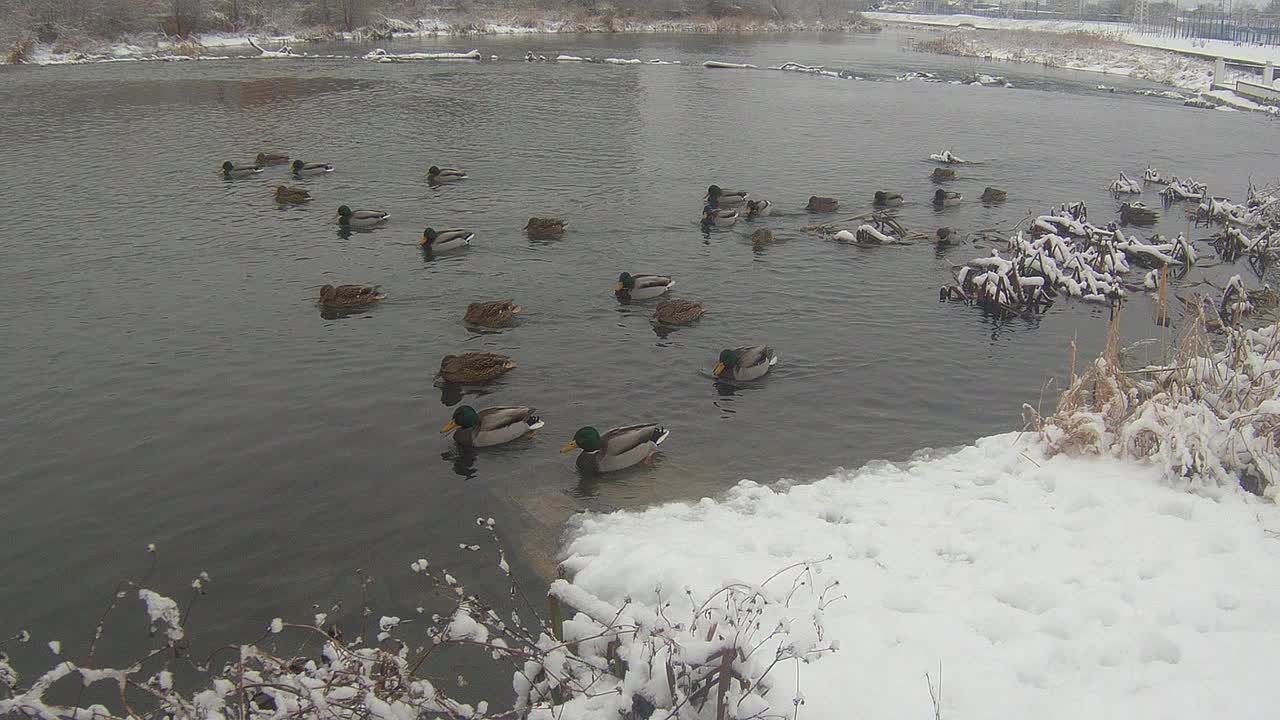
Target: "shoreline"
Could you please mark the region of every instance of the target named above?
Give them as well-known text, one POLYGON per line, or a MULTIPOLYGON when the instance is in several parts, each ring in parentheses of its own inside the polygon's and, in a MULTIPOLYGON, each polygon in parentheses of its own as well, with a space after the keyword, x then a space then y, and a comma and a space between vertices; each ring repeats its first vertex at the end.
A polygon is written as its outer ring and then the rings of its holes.
POLYGON ((294 46, 328 43, 371 43, 385 40, 406 39, 583 34, 703 34, 746 35, 817 32, 879 33, 884 26, 859 16, 843 22, 809 21, 773 21, 754 17, 700 18, 684 20, 599 17, 580 19, 557 17, 531 19, 526 17, 461 18, 431 17, 409 21, 391 18, 349 32, 328 28, 303 28, 288 32, 267 28, 232 33, 218 32, 195 34, 185 39, 156 34, 126 36, 117 40, 89 40, 70 45, 56 43, 21 42, 0 54, 0 65, 51 65, 90 61, 135 60, 179 60, 235 57, 210 55, 205 52, 238 48, 259 48, 268 57, 284 48, 301 55, 294 46))

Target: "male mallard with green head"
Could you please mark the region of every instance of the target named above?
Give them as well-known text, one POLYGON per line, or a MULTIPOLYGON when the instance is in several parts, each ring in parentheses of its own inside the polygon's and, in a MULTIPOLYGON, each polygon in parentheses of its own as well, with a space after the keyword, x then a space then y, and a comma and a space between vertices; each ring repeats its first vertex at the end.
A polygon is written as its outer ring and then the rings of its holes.
POLYGON ((225 178, 240 178, 263 172, 263 167, 257 164, 251 165, 238 165, 230 161, 225 161, 221 167, 222 173, 225 178))
POLYGON ((762 377, 770 371, 771 367, 777 363, 778 359, 772 348, 766 345, 742 347, 722 350, 713 372, 714 377, 723 380, 750 381, 762 377))
POLYGON ((719 208, 709 204, 704 207, 701 223, 704 228, 712 226, 726 227, 735 224, 738 219, 739 215, 738 211, 731 209, 719 208))
POLYGON ((742 204, 747 201, 748 192, 744 191, 740 191, 726 190, 715 184, 709 186, 705 199, 708 205, 718 208, 721 207, 734 207, 742 204))
POLYGON ((468 384, 479 384, 494 380, 517 367, 517 363, 508 356, 497 353, 483 352, 471 352, 458 355, 447 355, 441 360, 440 368, 435 377, 437 383, 468 384))
POLYGON ((331 164, 315 162, 305 162, 299 159, 294 161, 290 168, 291 172, 296 176, 320 174, 332 172, 335 168, 331 164))
POLYGON ((389 213, 384 211, 366 210, 352 210, 348 205, 343 205, 338 208, 335 220, 340 226, 357 228, 372 227, 380 224, 389 219, 389 213))
POLYGON ((453 412, 451 421, 440 430, 441 434, 452 432, 454 441, 463 446, 480 448, 505 444, 521 438, 542 427, 544 423, 534 414, 532 408, 521 406, 487 408, 479 411, 467 405, 462 405, 453 412))
POLYGON ((642 273, 635 274, 624 272, 619 275, 614 294, 621 300, 643 300, 655 298, 669 291, 675 284, 671 277, 642 273))
POLYGON ((286 204, 299 204, 308 202, 312 199, 309 193, 305 189, 281 185, 276 188, 274 199, 277 203, 286 204))
POLYGON ((691 301, 675 299, 659 303, 655 310, 655 319, 660 323, 671 325, 687 325, 700 318, 706 312, 702 304, 691 301))
POLYGON ((962 199, 961 193, 948 191, 941 189, 935 191, 933 202, 934 206, 938 208, 953 206, 959 204, 962 199))
POLYGON ((513 322, 515 315, 522 312, 522 308, 511 300, 476 303, 472 303, 468 305, 464 318, 466 324, 493 328, 510 326, 513 322))
POLYGON ((469 246, 474 236, 473 232, 463 229, 451 229, 439 231, 429 227, 424 230, 423 235, 419 243, 424 250, 434 253, 442 253, 460 249, 469 246))
POLYGON ((336 307, 356 307, 372 304, 385 299, 386 295, 380 291, 377 286, 349 285, 334 286, 327 284, 320 289, 320 303, 327 306, 336 307))
POLYGON ((874 206, 879 207, 900 207, 905 203, 902 194, 880 190, 875 192, 873 199, 874 206))
POLYGON ((525 227, 528 237, 535 240, 546 239, 554 239, 562 236, 566 225, 565 221, 555 218, 547 218, 531 217, 525 227))
POLYGON ((560 450, 567 454, 577 448, 583 451, 577 463, 586 470, 597 472, 609 472, 624 469, 649 460, 670 433, 659 424, 639 424, 629 426, 610 429, 602 435, 596 428, 589 426, 582 427, 575 434, 573 439, 560 450))
POLYGON ((445 184, 459 181, 467 178, 467 172, 458 169, 442 168, 432 165, 428 171, 428 182, 434 185, 445 184))

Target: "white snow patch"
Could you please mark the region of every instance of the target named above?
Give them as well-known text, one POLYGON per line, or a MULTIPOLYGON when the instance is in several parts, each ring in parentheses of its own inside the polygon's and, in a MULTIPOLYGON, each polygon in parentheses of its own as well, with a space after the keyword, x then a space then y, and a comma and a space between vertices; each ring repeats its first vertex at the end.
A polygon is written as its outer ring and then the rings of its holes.
MULTIPOLYGON (((568 605, 607 602, 639 620, 646 610, 627 598, 652 597, 655 589, 688 588, 697 599, 736 578, 756 578, 766 569, 832 556, 817 584, 838 577, 843 598, 823 609, 826 637, 846 639, 839 653, 800 670, 806 717, 931 717, 932 709, 920 675, 944 665, 944 717, 1028 717, 1075 720, 1084 715, 1202 720, 1207 716, 1269 719, 1276 708, 1270 676, 1280 657, 1280 541, 1266 531, 1280 529, 1280 508, 1230 488, 1215 499, 1168 487, 1159 466, 1107 458, 1046 457, 1031 435, 1004 434, 981 440, 952 454, 895 465, 881 463, 807 484, 773 488, 744 480, 722 499, 581 517, 576 523, 564 563, 581 595, 555 590, 568 605)), ((790 672, 775 676, 774 711, 791 716, 796 677, 790 672)), ((809 596, 785 610, 793 618, 818 609, 809 596)), ((688 602, 682 592, 667 592, 673 604, 688 602)), ((611 606, 579 610, 608 613, 611 606)))

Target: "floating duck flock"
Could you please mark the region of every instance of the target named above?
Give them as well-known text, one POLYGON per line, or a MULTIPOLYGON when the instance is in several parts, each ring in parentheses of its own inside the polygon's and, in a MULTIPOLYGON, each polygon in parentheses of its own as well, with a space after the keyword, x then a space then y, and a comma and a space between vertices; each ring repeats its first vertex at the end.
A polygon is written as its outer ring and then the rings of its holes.
MULTIPOLYGON (((1091 224, 1083 202, 1058 207, 1034 219, 1026 233, 1020 231, 989 256, 971 260, 959 269, 955 284, 940 289, 940 300, 959 300, 1001 313, 1040 312, 1059 294, 1100 302, 1117 302, 1128 289, 1156 289, 1161 267, 1194 265, 1198 254, 1186 237, 1148 242, 1124 233, 1114 222, 1102 227, 1091 224), (1134 265, 1152 270, 1139 281, 1127 281, 1124 276, 1134 265)), ((1165 178, 1148 166, 1140 184, 1122 173, 1108 188, 1118 196, 1142 194, 1142 185, 1159 184, 1165 204, 1198 199, 1197 220, 1223 223, 1219 252, 1280 254, 1280 237, 1273 243, 1270 229, 1251 239, 1240 227, 1259 223, 1276 200, 1251 193, 1244 206, 1208 196, 1207 187, 1190 179, 1165 178)), ((595 472, 610 472, 650 462, 670 432, 657 422, 643 422, 601 431, 592 426, 581 426, 561 452, 579 450, 578 467, 595 472)), ((529 406, 507 406, 478 409, 461 404, 443 428, 460 445, 477 449, 502 445, 530 435, 546 424, 529 406)), ((496 352, 471 352, 443 356, 435 380, 437 385, 478 385, 492 382, 518 367, 516 360, 496 352)), ((701 221, 704 231, 771 214, 773 203, 712 183, 705 193, 701 221)), ((751 383, 764 378, 779 361, 776 351, 766 344, 721 349, 711 374, 718 383, 751 383)), ((906 230, 882 210, 903 206, 904 196, 888 189, 874 192, 871 219, 852 232, 843 229, 830 235, 832 239, 869 245, 902 243, 906 230)), ((251 163, 223 162, 220 173, 228 181, 259 175, 269 166, 286 166, 295 179, 334 172, 333 164, 292 160, 287 155, 263 152, 251 163)), ((619 274, 613 290, 619 302, 643 302, 666 296, 677 283, 666 275, 625 272, 619 274)), ((327 284, 319 289, 319 304, 330 309, 359 309, 378 303, 387 296, 377 286, 327 284)), ((463 322, 478 329, 511 327, 523 309, 512 299, 468 304, 463 322)), ((654 321, 664 326, 684 326, 698 321, 706 312, 699 302, 669 298, 655 305, 654 321)), ((470 246, 475 236, 471 230, 424 228, 419 245, 430 254, 453 252, 470 246)), ((333 221, 344 228, 376 228, 389 221, 389 212, 339 205, 333 221)), ((560 239, 569 225, 560 218, 531 217, 523 229, 532 240, 560 239)), ((928 178, 936 184, 958 179, 956 167, 970 164, 947 149, 928 158, 939 164, 928 178)), ((1158 213, 1139 202, 1124 202, 1119 209, 1121 225, 1150 225, 1158 213)), ((430 166, 425 180, 434 186, 466 181, 469 175, 463 170, 430 166)), ((313 199, 306 189, 281 184, 275 188, 275 200, 282 204, 305 203, 313 199)), ((840 207, 837 198, 810 196, 804 210, 813 213, 833 213, 840 207)), ((936 188, 931 203, 939 210, 963 203, 962 193, 936 188)), ((1231 308, 1252 308, 1238 275, 1229 286, 1231 308)), ((949 227, 938 228, 932 239, 940 248, 953 244, 958 237, 949 227)), ((986 186, 979 199, 986 204, 1006 201, 1005 190, 986 186)), ((773 232, 763 227, 750 236, 755 249, 773 241, 773 232)))

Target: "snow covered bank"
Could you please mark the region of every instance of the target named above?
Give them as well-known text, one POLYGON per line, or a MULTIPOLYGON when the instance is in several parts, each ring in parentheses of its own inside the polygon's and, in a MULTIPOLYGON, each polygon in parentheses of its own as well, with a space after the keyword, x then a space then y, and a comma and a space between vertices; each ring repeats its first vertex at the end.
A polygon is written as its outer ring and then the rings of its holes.
POLYGON ((1219 40, 1167 37, 1156 34, 1141 32, 1131 24, 1092 21, 1016 19, 968 15, 941 15, 868 12, 864 16, 877 22, 923 25, 941 27, 958 27, 965 26, 986 30, 1026 30, 1062 33, 1083 32, 1105 34, 1130 45, 1212 57, 1218 57, 1247 62, 1280 64, 1280 46, 1245 45, 1219 40))
MULTIPOLYGON (((1267 678, 1280 658, 1280 509, 1237 490, 1215 500, 1168 486, 1161 467, 1105 458, 1047 457, 1033 433, 993 436, 954 453, 923 453, 903 466, 879 463, 803 485, 770 487, 745 480, 723 499, 582 518, 568 547, 565 566, 574 572, 574 584, 612 602, 654 600, 656 588, 679 611, 687 588, 697 598, 729 579, 753 580, 786 563, 831 557, 813 582, 820 586, 838 577, 843 598, 821 612, 827 637, 841 640, 839 652, 782 678, 771 698, 777 711, 789 712, 797 678, 807 718, 931 717, 932 708, 924 674, 943 672, 942 718, 1027 717, 1074 720, 1084 717, 1272 718, 1278 697, 1267 678)), ((816 601, 760 618, 764 626, 817 611, 816 601)))

